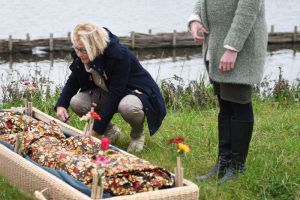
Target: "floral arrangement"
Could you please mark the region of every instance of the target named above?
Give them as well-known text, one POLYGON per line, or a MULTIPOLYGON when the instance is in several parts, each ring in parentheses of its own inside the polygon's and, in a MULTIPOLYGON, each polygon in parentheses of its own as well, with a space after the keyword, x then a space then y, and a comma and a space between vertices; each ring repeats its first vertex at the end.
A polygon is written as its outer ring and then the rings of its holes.
POLYGON ((102 198, 103 194, 103 181, 105 169, 105 165, 109 163, 109 159, 107 156, 108 151, 110 144, 110 139, 104 137, 100 139, 101 143, 100 147, 104 154, 99 154, 95 156, 94 163, 96 165, 93 174, 93 181, 91 198, 93 199, 97 199, 102 198))
POLYGON ((25 114, 29 116, 32 116, 32 107, 33 93, 35 92, 36 88, 33 84, 31 84, 29 80, 22 80, 21 83, 26 87, 24 92, 25 102, 24 100, 25 107, 24 105, 25 109, 25 114))
POLYGON ((190 146, 182 143, 184 142, 184 137, 175 137, 177 138, 172 138, 168 140, 168 143, 171 144, 177 144, 177 160, 175 170, 175 185, 178 187, 183 186, 183 170, 181 162, 181 158, 186 155, 185 154, 190 152, 190 146))
POLYGON ((177 144, 177 153, 179 157, 180 155, 182 158, 185 154, 190 152, 190 146, 188 145, 183 144, 184 140, 184 138, 182 137, 175 137, 177 138, 172 138, 168 140, 169 145, 170 144, 175 144, 173 143, 177 144))
POLYGON ((99 116, 96 112, 92 111, 91 111, 89 112, 85 115, 82 116, 80 120, 81 121, 86 121, 86 123, 83 131, 84 135, 89 135, 87 134, 91 135, 91 133, 93 125, 95 119, 97 120, 101 120, 100 114, 99 116))
POLYGON ((21 82, 25 87, 24 95, 26 100, 30 102, 32 102, 33 98, 33 94, 36 90, 36 86, 35 88, 34 84, 30 83, 30 81, 28 80, 22 80, 21 82))

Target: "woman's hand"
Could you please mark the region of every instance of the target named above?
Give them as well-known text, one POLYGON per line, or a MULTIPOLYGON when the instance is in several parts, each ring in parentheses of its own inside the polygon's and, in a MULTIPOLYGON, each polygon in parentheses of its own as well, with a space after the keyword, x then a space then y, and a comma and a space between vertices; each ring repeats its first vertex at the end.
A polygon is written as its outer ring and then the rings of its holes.
POLYGON ((192 21, 190 24, 191 34, 197 45, 198 44, 202 44, 204 40, 204 34, 208 34, 208 32, 203 26, 200 22, 196 21, 192 21))
POLYGON ((66 122, 69 117, 68 113, 66 109, 67 108, 61 107, 57 107, 56 111, 56 115, 61 121, 66 122))
POLYGON ((230 70, 234 69, 237 56, 238 52, 231 50, 227 49, 221 58, 219 65, 219 68, 222 73, 223 73, 227 71, 231 71, 230 70))

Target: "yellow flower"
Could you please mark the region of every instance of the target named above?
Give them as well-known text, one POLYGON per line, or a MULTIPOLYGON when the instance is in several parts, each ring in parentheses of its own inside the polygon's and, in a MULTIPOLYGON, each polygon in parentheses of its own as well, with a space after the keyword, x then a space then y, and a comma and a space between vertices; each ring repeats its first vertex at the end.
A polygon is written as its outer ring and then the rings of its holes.
POLYGON ((178 147, 177 151, 178 153, 182 151, 182 152, 187 153, 191 152, 190 151, 190 147, 187 145, 180 143, 178 143, 178 147))

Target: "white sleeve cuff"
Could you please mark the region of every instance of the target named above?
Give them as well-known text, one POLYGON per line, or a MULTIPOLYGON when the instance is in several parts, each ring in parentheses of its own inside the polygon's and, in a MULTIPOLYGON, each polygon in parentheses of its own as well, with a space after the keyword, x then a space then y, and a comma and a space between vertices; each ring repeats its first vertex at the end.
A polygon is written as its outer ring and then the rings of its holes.
POLYGON ((192 14, 191 14, 187 21, 187 26, 189 31, 190 29, 190 23, 194 21, 197 21, 201 23, 201 19, 200 19, 199 15, 198 15, 194 13, 192 14))
POLYGON ((234 51, 238 52, 238 50, 233 47, 232 47, 228 45, 224 45, 224 48, 234 51))

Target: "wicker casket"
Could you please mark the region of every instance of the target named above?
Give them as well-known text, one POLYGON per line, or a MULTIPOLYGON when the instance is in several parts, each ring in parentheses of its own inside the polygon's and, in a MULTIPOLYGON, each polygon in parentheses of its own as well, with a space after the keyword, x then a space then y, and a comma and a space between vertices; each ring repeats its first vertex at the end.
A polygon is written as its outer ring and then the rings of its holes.
MULTIPOLYGON (((9 182, 26 192, 32 194, 37 191, 41 191, 45 190, 42 194, 48 199, 53 199, 57 200, 62 199, 91 199, 86 193, 82 192, 81 188, 75 187, 72 180, 65 181, 51 173, 42 166, 40 166, 16 153, 5 144, 13 143, 11 142, 16 138, 5 133, 11 131, 7 127, 3 129, 3 123, 0 127, 2 126, 2 130, 0 129, 0 175, 4 176, 9 182)), ((111 145, 111 149, 116 153, 115 157, 119 159, 121 153, 127 160, 125 162, 139 162, 139 164, 145 164, 152 169, 156 169, 156 173, 166 178, 163 183, 167 186, 160 189, 156 189, 152 191, 148 189, 142 190, 138 192, 131 192, 127 189, 121 196, 113 195, 104 197, 102 198, 115 200, 136 199, 160 199, 185 200, 189 199, 194 200, 198 199, 199 193, 198 186, 191 182, 186 180, 183 181, 184 185, 183 187, 173 187, 173 175, 163 169, 149 163, 111 145), (169 181, 168 176, 172 177, 169 181)), ((80 143, 84 143, 85 139, 82 132, 46 114, 35 108, 34 107, 32 113, 34 120, 42 122, 48 126, 48 124, 55 124, 60 130, 54 130, 59 137, 59 132, 68 133, 71 139, 66 139, 67 143, 72 143, 74 138, 81 139, 80 143)), ((38 153, 39 148, 42 151, 47 152, 56 151, 52 148, 48 148, 47 144, 41 144, 37 143, 37 139, 29 135, 26 139, 30 138, 29 143, 33 141, 37 144, 30 149, 32 155, 36 155, 36 160, 40 160, 45 166, 45 163, 50 166, 55 168, 55 166, 49 158, 46 159, 38 153)), ((69 159, 64 166, 71 175, 74 169, 69 167, 75 163, 71 163, 69 159)), ((8 109, 1 112, 2 113, 0 123, 4 121, 3 112, 7 113, 13 110, 8 109)), ((87 182, 90 180, 74 175, 82 182, 87 182)), ((119 182, 120 178, 116 178, 111 180, 119 182)), ((99 142, 99 140, 93 137, 93 141, 99 142)), ((79 160, 84 160, 85 158, 80 157, 79 160)), ((118 169, 113 168, 113 171, 117 171, 118 169)), ((124 162, 124 159, 119 161, 120 162, 124 162)), ((145 176, 148 174, 144 174, 141 176, 145 176)), ((81 164, 76 162, 76 164, 81 164)))

